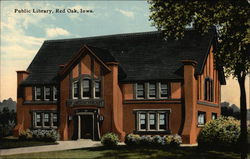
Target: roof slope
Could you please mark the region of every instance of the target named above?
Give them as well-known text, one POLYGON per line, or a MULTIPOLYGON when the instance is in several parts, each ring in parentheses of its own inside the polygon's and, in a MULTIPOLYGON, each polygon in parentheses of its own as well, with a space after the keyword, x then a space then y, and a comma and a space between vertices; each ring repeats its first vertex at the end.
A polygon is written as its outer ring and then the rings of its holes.
POLYGON ((84 38, 73 39, 53 40, 45 41, 30 65, 27 70, 31 73, 28 78, 22 84, 44 84, 55 83, 59 69, 59 65, 66 64, 80 49, 84 45, 88 45, 89 47, 103 62, 118 61, 123 71, 127 77, 120 80, 122 81, 147 80, 178 79, 183 79, 183 65, 181 60, 194 60, 198 62, 196 73, 198 74, 202 72, 202 68, 206 58, 214 36, 213 30, 205 36, 201 36, 196 30, 187 30, 184 39, 176 41, 177 40, 163 40, 161 32, 156 31, 152 32, 134 33, 103 36, 84 38))

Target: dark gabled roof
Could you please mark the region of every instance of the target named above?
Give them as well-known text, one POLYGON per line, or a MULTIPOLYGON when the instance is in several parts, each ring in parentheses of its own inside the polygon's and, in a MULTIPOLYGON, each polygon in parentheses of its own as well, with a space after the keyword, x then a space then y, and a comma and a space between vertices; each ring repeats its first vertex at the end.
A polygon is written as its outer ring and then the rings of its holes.
POLYGON ((197 61, 196 74, 202 74, 202 68, 205 62, 214 37, 214 31, 211 31, 208 35, 202 36, 195 30, 187 30, 185 34, 184 39, 176 41, 177 40, 171 40, 167 41, 163 39, 161 32, 156 31, 150 32, 134 33, 103 36, 84 38, 71 39, 53 40, 45 41, 27 70, 30 74, 29 77, 21 84, 48 84, 55 83, 56 81, 59 69, 59 65, 67 64, 80 49, 83 45, 87 45, 103 62, 113 62, 117 61, 119 64, 119 73, 123 73, 123 77, 119 80, 124 82, 129 81, 142 80, 183 79, 183 65, 181 60, 193 60, 197 61))

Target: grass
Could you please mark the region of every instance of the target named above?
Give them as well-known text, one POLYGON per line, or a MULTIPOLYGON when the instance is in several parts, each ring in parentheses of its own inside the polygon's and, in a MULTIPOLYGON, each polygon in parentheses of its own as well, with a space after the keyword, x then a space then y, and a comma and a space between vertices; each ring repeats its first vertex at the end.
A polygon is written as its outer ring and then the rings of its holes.
POLYGON ((195 147, 182 147, 174 149, 165 148, 161 147, 156 148, 138 147, 131 147, 123 145, 116 147, 112 148, 102 147, 89 148, 70 150, 62 151, 58 151, 42 153, 33 153, 16 155, 2 156, 1 155, 2 159, 9 158, 32 158, 36 159, 41 158, 74 158, 95 159, 239 159, 241 155, 233 152, 206 151, 200 150, 195 147))
POLYGON ((53 142, 37 141, 21 141, 17 139, 0 139, 0 149, 8 149, 12 148, 25 147, 35 146, 50 145, 54 145, 58 143, 53 142))

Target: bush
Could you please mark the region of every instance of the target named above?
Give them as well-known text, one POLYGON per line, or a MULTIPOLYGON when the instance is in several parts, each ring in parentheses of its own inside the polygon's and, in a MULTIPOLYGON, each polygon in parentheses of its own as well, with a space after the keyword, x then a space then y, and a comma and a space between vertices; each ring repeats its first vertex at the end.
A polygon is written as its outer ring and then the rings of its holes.
POLYGON ((164 136, 165 141, 165 145, 167 145, 173 147, 177 147, 182 143, 182 139, 181 136, 180 136, 176 134, 174 135, 170 135, 164 136))
POLYGON ((174 135, 161 136, 157 135, 153 136, 147 135, 140 136, 135 134, 128 134, 127 136, 126 134, 125 143, 128 145, 135 145, 150 146, 148 145, 157 146, 169 146, 173 147, 179 146, 182 142, 181 136, 177 135, 178 134, 174 135))
POLYGON ((199 147, 206 148, 210 148, 223 149, 232 148, 234 147, 238 144, 240 132, 240 124, 238 120, 236 120, 232 117, 224 117, 222 116, 215 120, 212 120, 206 124, 205 125, 201 130, 199 134, 197 139, 199 147))
POLYGON ((23 140, 21 141, 27 140, 31 140, 32 138, 32 134, 30 130, 28 128, 26 131, 24 130, 20 132, 19 136, 19 140, 23 140))
POLYGON ((53 129, 49 130, 43 130, 39 129, 31 130, 27 129, 26 131, 22 131, 19 135, 19 139, 22 140, 34 140, 43 141, 54 142, 59 139, 59 135, 56 130, 53 129))
POLYGON ((136 145, 140 144, 140 136, 135 134, 129 134, 127 135, 126 135, 125 139, 125 143, 128 145, 136 145))
POLYGON ((101 143, 105 146, 116 146, 118 144, 119 140, 119 139, 117 135, 113 133, 107 133, 103 135, 101 139, 101 143))

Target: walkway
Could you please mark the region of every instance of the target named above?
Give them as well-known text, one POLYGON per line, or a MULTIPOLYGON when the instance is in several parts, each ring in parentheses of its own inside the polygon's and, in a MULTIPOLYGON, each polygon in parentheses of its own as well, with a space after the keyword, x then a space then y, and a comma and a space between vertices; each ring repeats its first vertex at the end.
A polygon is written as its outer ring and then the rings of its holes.
POLYGON ((56 141, 60 144, 54 145, 37 146, 31 147, 16 148, 8 149, 1 149, 0 152, 0 156, 3 155, 21 154, 24 153, 42 152, 55 151, 65 150, 74 149, 83 148, 94 147, 101 146, 101 145, 100 141, 95 141, 89 140, 83 139, 85 140, 69 141, 56 141))

